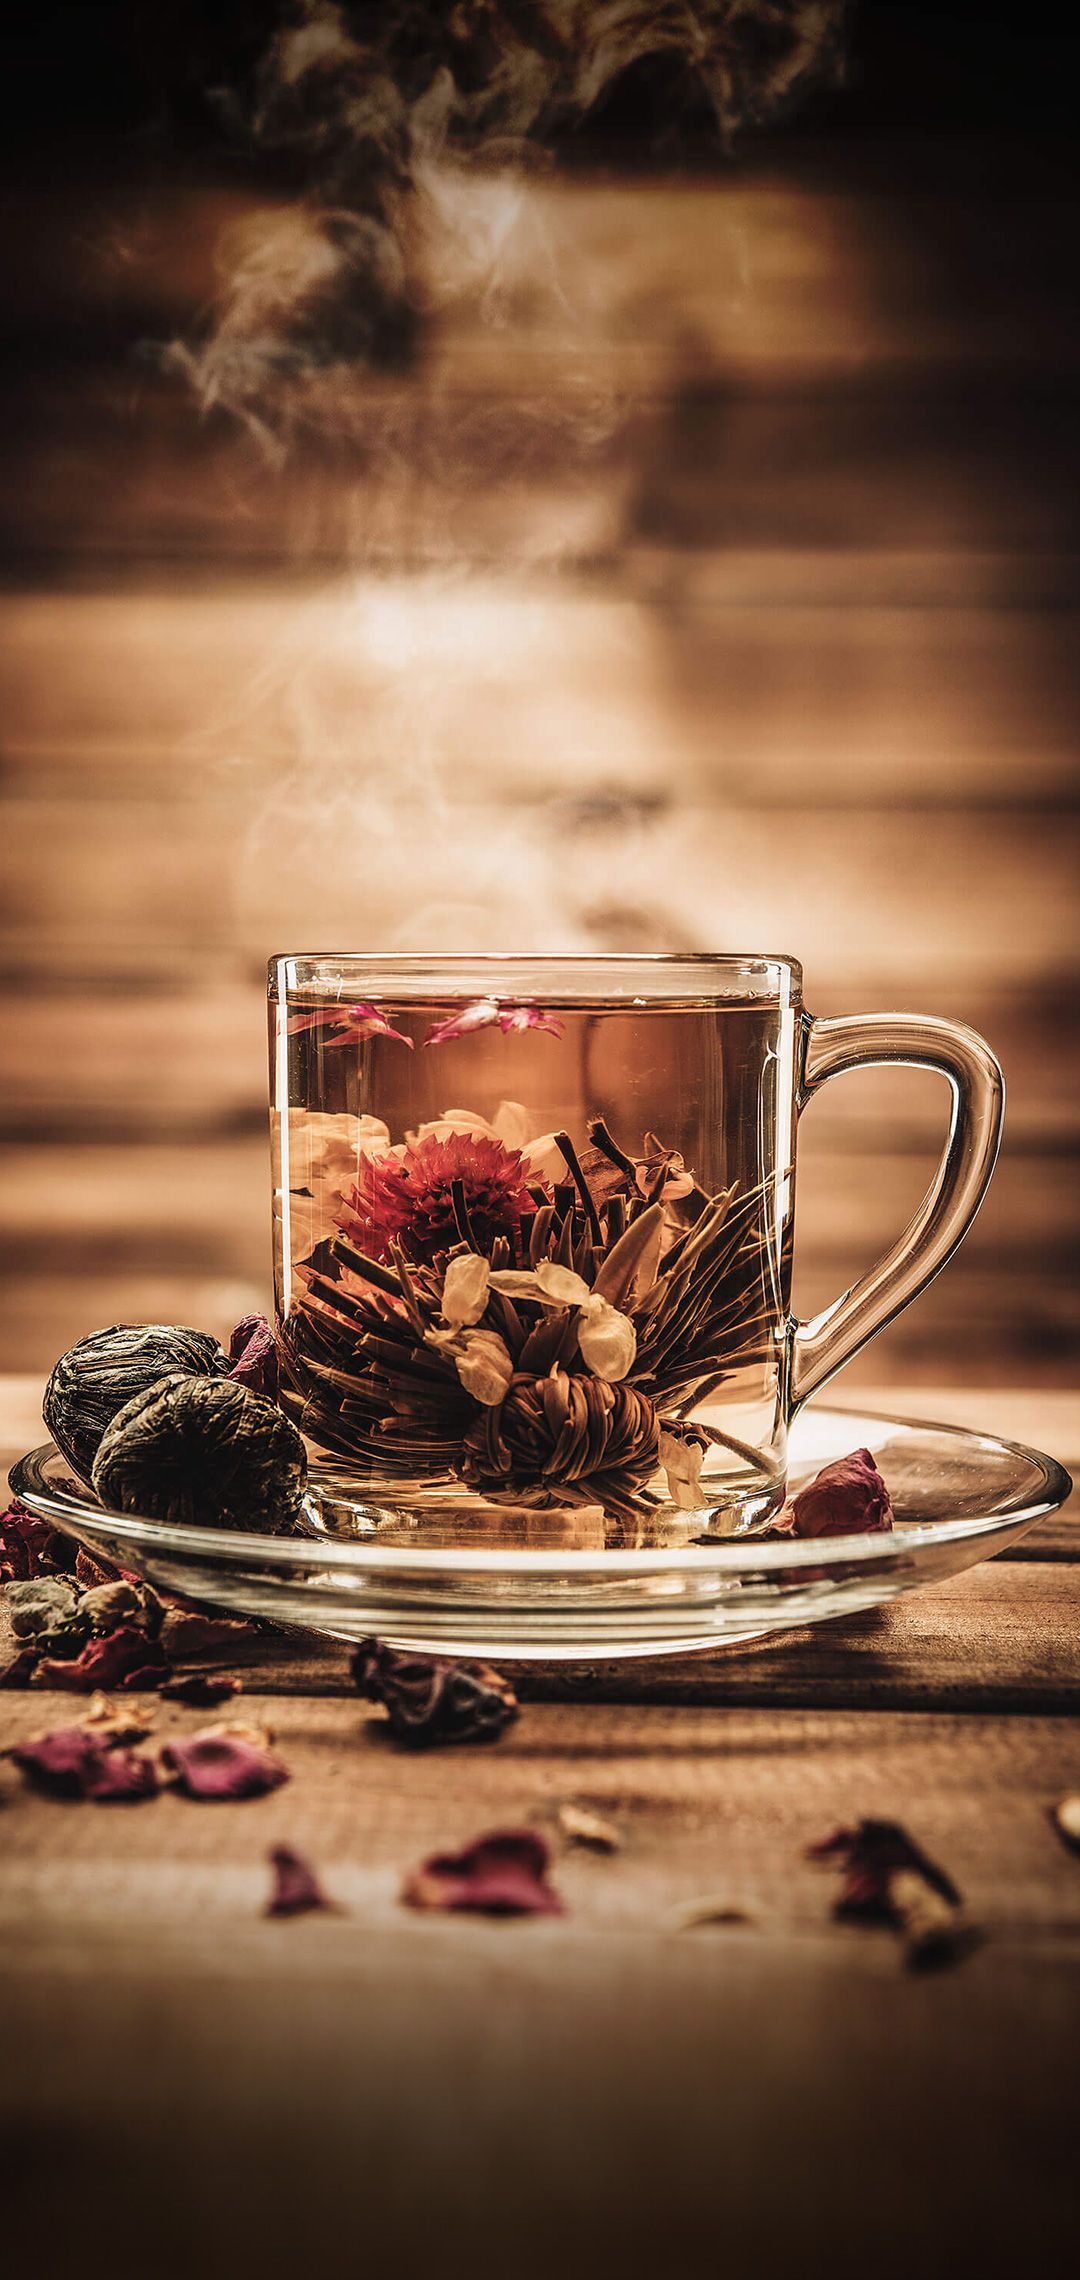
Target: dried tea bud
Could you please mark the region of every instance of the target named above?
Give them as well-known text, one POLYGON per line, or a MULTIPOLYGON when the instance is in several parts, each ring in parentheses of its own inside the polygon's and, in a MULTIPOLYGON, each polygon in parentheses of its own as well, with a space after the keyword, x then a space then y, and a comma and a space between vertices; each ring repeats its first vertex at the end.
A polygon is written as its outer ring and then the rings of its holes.
POLYGON ((93 1333, 79 1342, 55 1364, 43 1400, 43 1421, 62 1452, 83 1481, 91 1481, 94 1460, 105 1431, 121 1408, 164 1376, 179 1371, 206 1378, 226 1375, 230 1363, 214 1337, 192 1329, 158 1324, 119 1325, 93 1333))
POLYGON ((104 1635, 123 1625, 133 1625, 156 1637, 161 1629, 164 1616, 164 1605, 149 1586, 123 1579, 88 1588, 79 1598, 77 1612, 79 1621, 95 1634, 104 1635))
POLYGON ((93 1486, 109 1508, 158 1518, 174 1525, 222 1527, 274 1533, 287 1527, 298 1513, 306 1478, 306 1451, 296 1427, 273 1404, 232 1379, 173 1374, 128 1402, 105 1432, 94 1466, 93 1486))
POLYGON ((56 1577, 43 1577, 32 1580, 22 1580, 8 1584, 5 1596, 14 1635, 20 1639, 38 1638, 67 1625, 75 1612, 76 1594, 70 1582, 56 1577))

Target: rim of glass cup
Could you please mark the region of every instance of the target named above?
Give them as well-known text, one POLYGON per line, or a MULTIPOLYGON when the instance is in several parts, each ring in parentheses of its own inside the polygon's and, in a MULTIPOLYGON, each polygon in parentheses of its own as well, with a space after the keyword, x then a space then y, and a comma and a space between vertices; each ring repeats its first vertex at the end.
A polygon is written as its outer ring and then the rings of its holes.
POLYGON ((698 1005, 736 1001, 798 1006, 802 1003, 802 965, 787 954, 718 952, 602 953, 435 952, 398 954, 321 951, 277 953, 268 962, 268 984, 273 994, 328 999, 380 995, 426 1002, 470 996, 555 1003, 673 1003, 698 1005))

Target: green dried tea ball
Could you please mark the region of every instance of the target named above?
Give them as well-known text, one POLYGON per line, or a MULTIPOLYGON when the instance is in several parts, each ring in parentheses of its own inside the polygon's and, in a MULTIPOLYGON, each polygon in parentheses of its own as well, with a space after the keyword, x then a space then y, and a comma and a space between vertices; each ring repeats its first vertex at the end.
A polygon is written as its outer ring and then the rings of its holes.
POLYGON ((190 1328, 158 1324, 115 1325, 84 1337, 56 1363, 48 1382, 43 1403, 43 1420, 59 1448, 80 1477, 89 1483, 103 1433, 123 1406, 167 1374, 177 1372, 210 1378, 226 1375, 231 1365, 214 1337, 190 1328))
POLYGON ((294 1425, 273 1403, 232 1379, 173 1373, 134 1397, 117 1413, 103 1436, 93 1467, 93 1485, 104 1505, 180 1525, 211 1526, 277 1533, 297 1517, 308 1468, 304 1443, 294 1425))

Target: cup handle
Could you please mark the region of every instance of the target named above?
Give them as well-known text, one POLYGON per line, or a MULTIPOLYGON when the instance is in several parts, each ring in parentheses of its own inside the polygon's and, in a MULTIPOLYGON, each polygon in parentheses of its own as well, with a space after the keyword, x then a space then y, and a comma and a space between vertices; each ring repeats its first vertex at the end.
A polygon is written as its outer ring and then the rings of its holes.
POLYGON ((984 1196, 998 1152, 1004 1109, 1004 1080, 1000 1065, 983 1039, 968 1027, 932 1017, 890 1013, 829 1019, 807 1018, 796 1106, 799 1112, 827 1080, 860 1067, 902 1064, 939 1071, 948 1081, 951 1097, 950 1128, 938 1171, 915 1215, 894 1247, 860 1281, 808 1322, 792 1321, 789 1348, 789 1412, 790 1416, 927 1286, 963 1240, 984 1196))

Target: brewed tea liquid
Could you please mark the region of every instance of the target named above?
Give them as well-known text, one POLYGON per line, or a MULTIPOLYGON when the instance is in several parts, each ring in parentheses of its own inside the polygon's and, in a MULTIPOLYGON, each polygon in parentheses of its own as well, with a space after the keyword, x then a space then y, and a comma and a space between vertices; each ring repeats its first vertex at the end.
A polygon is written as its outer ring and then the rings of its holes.
MULTIPOLYGON (((638 1538, 624 1510, 613 1541, 656 1541, 760 1521, 781 1501, 785 1454, 780 1398, 783 1328, 789 1311, 793 1016, 771 1004, 599 1006, 561 1002, 550 1010, 562 1033, 484 1025, 439 1042, 424 1042, 455 1013, 452 1004, 380 1001, 376 1018, 398 1034, 348 1034, 348 1007, 305 999, 278 1014, 276 1194, 279 1317, 297 1366, 289 1403, 309 1440, 387 1519, 406 1510, 464 1508, 509 1528, 513 1497, 490 1500, 439 1463, 411 1474, 399 1461, 382 1466, 369 1434, 350 1445, 347 1342, 349 1314, 334 1322, 334 1253, 357 1181, 370 1198, 369 1151, 405 1150, 430 1128, 493 1136, 499 1150, 525 1151, 525 1180, 539 1164, 535 1196, 573 1191, 567 1164, 544 1140, 565 1133, 588 1171, 595 1120, 645 1184, 666 1161, 672 1188, 690 1188, 670 1206, 676 1240, 705 1201, 731 1193, 727 1211, 740 1232, 735 1265, 712 1246, 699 1270, 687 1268, 688 1294, 664 1366, 677 1375, 679 1338, 691 1340, 691 1380, 657 1396, 657 1408, 675 1414, 680 1432, 699 1421, 709 1431, 691 1509, 675 1498, 663 1467, 624 1501, 642 1520, 638 1538), (301 1334, 321 1293, 328 1339, 301 1334), (705 1322, 708 1352, 699 1351, 685 1325, 705 1322)), ((355 1217, 344 1255, 379 1252, 378 1228, 358 1238, 355 1217)), ((362 1290, 347 1272, 339 1290, 362 1290)), ((354 1032, 365 1027, 363 1009, 355 1009, 354 1032)))

